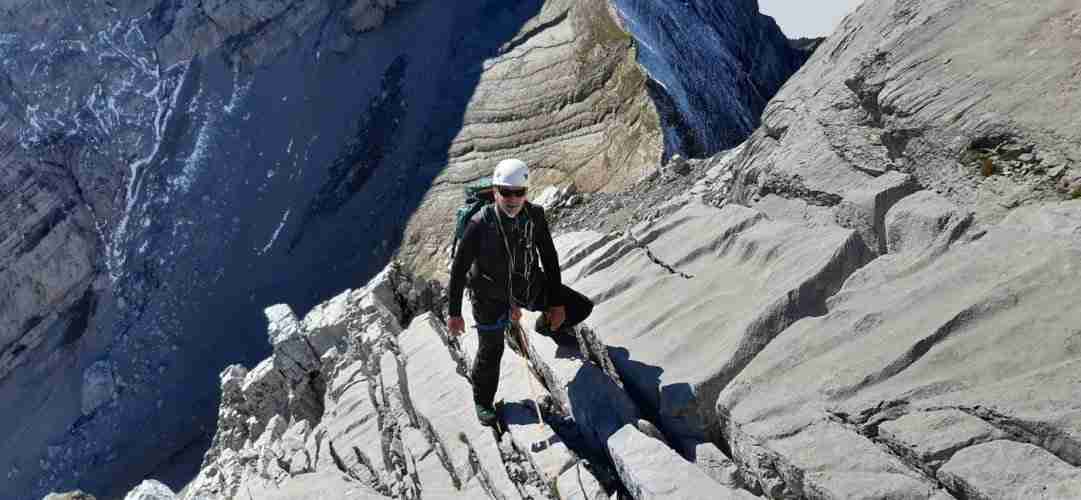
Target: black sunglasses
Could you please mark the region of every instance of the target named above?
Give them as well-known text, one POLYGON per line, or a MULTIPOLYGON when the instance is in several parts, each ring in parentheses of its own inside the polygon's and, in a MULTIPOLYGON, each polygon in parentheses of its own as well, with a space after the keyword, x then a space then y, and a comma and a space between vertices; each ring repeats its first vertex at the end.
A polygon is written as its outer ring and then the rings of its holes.
POLYGON ((527 188, 518 188, 498 187, 497 189, 500 194, 504 197, 521 197, 525 196, 527 192, 527 188))

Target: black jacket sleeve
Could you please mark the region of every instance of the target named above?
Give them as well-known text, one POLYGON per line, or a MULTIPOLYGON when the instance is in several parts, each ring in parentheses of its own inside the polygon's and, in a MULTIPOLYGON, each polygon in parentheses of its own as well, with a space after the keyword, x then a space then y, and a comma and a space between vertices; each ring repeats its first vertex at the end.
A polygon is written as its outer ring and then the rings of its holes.
POLYGON ((565 305, 557 302, 560 297, 559 291, 561 287, 561 273, 559 261, 550 230, 543 208, 537 206, 534 218, 535 229, 536 233, 534 237, 542 266, 545 273, 545 282, 548 305, 565 305))
POLYGON ((448 293, 449 297, 448 312, 449 316, 460 317, 461 313, 463 294, 467 279, 467 274, 477 256, 481 231, 477 222, 470 220, 467 224, 462 237, 458 244, 452 266, 448 293))

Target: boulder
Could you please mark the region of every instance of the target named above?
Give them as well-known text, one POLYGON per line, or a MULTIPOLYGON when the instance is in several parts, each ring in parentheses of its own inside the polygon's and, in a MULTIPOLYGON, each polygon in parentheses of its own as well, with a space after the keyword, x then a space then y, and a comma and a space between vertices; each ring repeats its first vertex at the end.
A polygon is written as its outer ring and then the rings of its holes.
MULTIPOLYGON (((943 233, 949 233, 972 216, 968 212, 962 210, 955 204, 938 194, 928 190, 924 190, 911 195, 895 204, 885 215, 884 225, 885 231, 884 241, 887 253, 894 254, 904 252, 917 252, 932 248, 943 233)), ((955 239, 957 234, 947 234, 948 238, 955 239)))
POLYGON ((125 496, 123 500, 176 500, 176 495, 169 487, 162 483, 154 480, 145 480, 125 496))
POLYGON ((892 206, 903 198, 919 190, 918 186, 912 176, 895 172, 889 172, 847 193, 839 205, 835 206, 835 217, 838 225, 855 230, 859 233, 868 247, 880 254, 887 253, 887 236, 885 224, 886 215, 892 206))

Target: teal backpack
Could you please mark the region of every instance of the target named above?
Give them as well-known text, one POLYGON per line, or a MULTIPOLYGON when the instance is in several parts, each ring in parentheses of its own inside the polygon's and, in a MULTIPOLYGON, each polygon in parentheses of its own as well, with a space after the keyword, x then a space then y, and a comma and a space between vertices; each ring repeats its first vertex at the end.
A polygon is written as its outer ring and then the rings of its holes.
POLYGON ((470 219, 485 206, 494 202, 494 188, 490 177, 484 177, 466 186, 464 190, 465 198, 464 204, 457 211, 456 220, 456 226, 453 243, 451 249, 451 261, 453 261, 457 247, 464 233, 467 224, 470 219))

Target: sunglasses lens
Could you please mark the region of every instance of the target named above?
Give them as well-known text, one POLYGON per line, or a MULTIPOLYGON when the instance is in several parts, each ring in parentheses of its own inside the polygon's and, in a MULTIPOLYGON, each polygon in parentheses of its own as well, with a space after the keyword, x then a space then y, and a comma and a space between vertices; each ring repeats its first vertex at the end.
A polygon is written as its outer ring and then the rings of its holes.
POLYGON ((527 190, 524 188, 517 189, 507 188, 499 188, 499 193, 505 197, 520 197, 525 196, 527 190))

